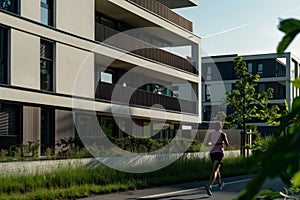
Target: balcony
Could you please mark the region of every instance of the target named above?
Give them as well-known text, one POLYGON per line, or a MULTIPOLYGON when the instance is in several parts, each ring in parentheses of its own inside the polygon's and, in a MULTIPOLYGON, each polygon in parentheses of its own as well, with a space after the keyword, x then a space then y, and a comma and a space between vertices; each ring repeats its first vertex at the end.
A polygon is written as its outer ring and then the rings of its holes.
POLYGON ((131 52, 133 53, 146 58, 177 68, 188 72, 196 74, 196 70, 192 63, 188 60, 181 57, 158 48, 150 44, 137 39, 132 37, 133 36, 122 34, 123 39, 120 41, 105 40, 116 34, 121 33, 111 28, 101 24, 96 23, 96 34, 95 39, 100 42, 103 42, 121 49, 127 50, 135 45, 137 50, 131 52))
POLYGON ((168 96, 145 91, 143 90, 130 88, 112 84, 100 82, 96 90, 96 99, 99 99, 111 101, 111 96, 113 91, 115 87, 119 87, 118 90, 118 94, 114 97, 114 101, 122 103, 127 103, 123 101, 126 94, 133 93, 130 99, 129 104, 134 106, 135 105, 141 106, 150 107, 155 104, 161 105, 167 110, 187 113, 196 114, 196 103, 191 101, 180 99, 173 97, 168 96))
POLYGON ((159 2, 155 0, 128 0, 128 1, 136 4, 158 15, 174 23, 187 30, 191 32, 193 32, 193 26, 192 22, 181 16, 170 9, 166 6, 159 2))

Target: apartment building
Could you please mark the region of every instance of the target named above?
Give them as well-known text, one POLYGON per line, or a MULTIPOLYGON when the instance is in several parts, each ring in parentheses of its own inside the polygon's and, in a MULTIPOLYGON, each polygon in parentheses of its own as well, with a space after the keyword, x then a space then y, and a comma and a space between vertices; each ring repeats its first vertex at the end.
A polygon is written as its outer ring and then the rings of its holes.
MULTIPOLYGON (((300 60, 291 53, 285 53, 281 55, 274 54, 264 54, 240 55, 247 64, 249 72, 260 75, 260 79, 256 89, 259 92, 266 91, 269 87, 274 89, 273 99, 270 99, 270 104, 276 105, 285 110, 285 99, 290 107, 290 106, 294 98, 300 94, 298 89, 292 86, 291 81, 300 76, 299 72, 300 60)), ((226 98, 225 91, 233 91, 235 82, 238 78, 234 70, 234 59, 238 54, 233 55, 222 55, 202 58, 202 71, 203 75, 202 90, 203 120, 208 121, 216 119, 219 111, 226 111, 225 102, 226 98)), ((275 129, 266 125, 268 124, 257 121, 253 121, 258 127, 263 134, 270 134, 275 129)))
POLYGON ((177 14, 173 9, 198 5, 196 0, 36 0, 0 0, 0 149, 8 148, 13 145, 26 144, 32 141, 39 142, 41 155, 45 154, 46 148, 55 148, 55 143, 61 139, 75 136, 79 130, 75 125, 80 124, 85 127, 83 131, 90 135, 96 134, 89 128, 99 124, 110 136, 121 137, 127 134, 146 136, 158 131, 153 137, 173 137, 179 129, 189 130, 201 121, 201 105, 200 68, 201 64, 200 49, 200 38, 194 34, 192 22, 177 14), (130 70, 130 78, 122 79, 130 70), (130 114, 121 112, 127 108, 130 114), (118 88, 119 95, 113 95, 118 88), (84 77, 78 82, 82 72, 84 77), (130 94, 129 99, 123 97, 130 94), (175 49, 185 49, 180 52, 175 49), (93 119, 94 114, 98 120, 93 119), (79 85, 80 90, 75 89, 79 85), (113 106, 119 108, 114 110, 113 106))

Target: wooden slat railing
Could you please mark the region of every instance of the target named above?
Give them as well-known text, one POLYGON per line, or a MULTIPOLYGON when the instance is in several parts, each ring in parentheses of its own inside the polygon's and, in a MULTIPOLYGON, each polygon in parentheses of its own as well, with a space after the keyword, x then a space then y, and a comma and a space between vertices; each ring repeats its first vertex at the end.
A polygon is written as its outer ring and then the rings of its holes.
POLYGON ((188 30, 192 32, 193 30, 193 25, 191 21, 190 21, 178 14, 173 11, 166 6, 155 0, 129 0, 127 1, 132 2, 141 6, 168 20, 178 25, 183 28, 188 30))
POLYGON ((153 93, 138 89, 134 89, 129 87, 124 87, 120 85, 111 84, 107 83, 100 82, 96 90, 96 99, 101 99, 111 101, 112 95, 113 90, 118 87, 114 92, 114 97, 113 101, 116 102, 126 103, 124 99, 128 94, 132 93, 129 103, 129 105, 138 105, 142 106, 149 107, 153 106, 154 104, 158 104, 162 106, 167 110, 176 111, 180 112, 196 114, 196 102, 180 99, 164 95, 158 94, 153 93))
POLYGON ((124 34, 102 24, 96 23, 96 34, 95 38, 96 40, 116 47, 125 50, 129 51, 132 49, 137 49, 131 52, 140 56, 154 60, 161 63, 169 65, 182 70, 196 74, 197 73, 193 63, 188 60, 176 55, 166 51, 158 48, 150 44, 137 39, 129 35, 124 34), (123 35, 113 40, 109 38, 117 34, 121 34, 123 35))

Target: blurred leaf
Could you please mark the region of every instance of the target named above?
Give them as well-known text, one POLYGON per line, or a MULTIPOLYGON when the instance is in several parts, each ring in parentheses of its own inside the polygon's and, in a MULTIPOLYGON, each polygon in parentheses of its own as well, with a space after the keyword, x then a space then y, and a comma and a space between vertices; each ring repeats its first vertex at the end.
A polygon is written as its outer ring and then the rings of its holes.
POLYGON ((282 194, 279 192, 274 190, 268 189, 269 190, 264 190, 259 193, 260 196, 266 196, 262 199, 266 199, 266 200, 270 199, 274 199, 282 197, 282 194))
POLYGON ((279 30, 280 30, 286 34, 283 38, 281 42, 279 44, 277 48, 277 53, 280 54, 284 53, 284 52, 289 45, 300 31, 300 21, 296 19, 288 19, 284 20, 281 20, 279 26, 279 30))
POLYGON ((259 193, 259 195, 274 195, 275 193, 278 194, 278 192, 270 189, 266 189, 268 190, 264 190, 259 193))
POLYGON ((295 79, 297 80, 292 81, 293 85, 298 88, 300 88, 300 78, 295 79))
POLYGON ((294 187, 299 187, 300 185, 300 171, 298 171, 294 176, 293 188, 294 187))
POLYGON ((300 97, 296 97, 293 101, 292 106, 292 112, 294 110, 299 111, 300 109, 300 97))
POLYGON ((293 40, 293 39, 296 35, 295 36, 285 35, 281 41, 280 42, 277 48, 277 53, 280 54, 284 53, 284 52, 293 40))

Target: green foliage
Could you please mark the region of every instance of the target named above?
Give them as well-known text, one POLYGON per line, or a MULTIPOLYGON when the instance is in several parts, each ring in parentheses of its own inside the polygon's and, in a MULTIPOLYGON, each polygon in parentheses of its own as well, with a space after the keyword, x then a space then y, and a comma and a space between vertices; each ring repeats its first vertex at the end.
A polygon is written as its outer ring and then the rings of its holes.
POLYGON ((80 139, 77 135, 76 137, 72 137, 60 139, 60 141, 56 143, 56 145, 58 152, 56 156, 56 158, 69 158, 67 159, 74 158, 84 158, 91 157, 91 156, 87 149, 85 148, 80 139))
POLYGON ((248 72, 247 65, 245 61, 243 61, 242 57, 239 56, 234 59, 235 66, 234 70, 239 78, 234 85, 236 89, 231 92, 226 93, 226 101, 228 106, 232 112, 226 116, 226 120, 227 124, 236 125, 240 126, 246 133, 246 122, 254 119, 265 120, 270 120, 278 117, 278 113, 279 109, 278 106, 273 106, 269 109, 269 99, 273 97, 274 88, 269 88, 265 91, 261 93, 257 93, 255 89, 260 78, 259 75, 248 72))
MULTIPOLYGON (((242 57, 239 56, 234 59, 235 66, 234 68, 236 75, 240 78, 234 83, 235 89, 231 92, 226 92, 226 100, 229 110, 232 112, 225 117, 225 123, 226 127, 231 127, 235 125, 239 127, 243 130, 243 134, 247 132, 247 122, 256 119, 263 121, 274 122, 281 116, 279 107, 277 105, 269 106, 269 99, 273 97, 274 88, 269 88, 265 91, 258 93, 255 89, 260 78, 259 74, 253 74, 248 72, 247 65, 245 61, 243 61, 242 57)), ((247 146, 243 140, 241 146, 241 152, 242 156, 245 156, 245 149, 247 146)), ((256 130, 255 126, 250 129, 256 130)))
POLYGON ((253 142, 251 149, 253 154, 260 154, 266 152, 269 147, 272 143, 276 141, 275 137, 273 136, 262 137, 260 134, 258 134, 253 142))
MULTIPOLYGON (((279 197, 286 198, 295 192, 300 192, 300 150, 299 146, 300 142, 300 97, 296 97, 293 101, 290 111, 285 114, 283 114, 279 121, 278 129, 274 135, 275 141, 270 144, 263 154, 255 155, 254 159, 261 163, 260 169, 256 176, 247 184, 246 188, 242 191, 237 199, 240 200, 249 200, 254 199, 258 195, 265 195, 265 199, 275 199, 279 197), (265 190, 260 192, 260 189, 264 182, 268 178, 274 178, 276 177, 280 177, 287 187, 280 191, 265 190)), ((289 19, 287 20, 282 20, 280 23, 279 29, 286 34, 278 46, 277 51, 279 53, 283 53, 286 48, 300 31, 300 21, 293 19, 289 19)), ((296 88, 300 88, 299 79, 292 82, 296 88)))
MULTIPOLYGON (((293 101, 290 111, 283 113, 279 120, 279 127, 274 135, 275 139, 263 154, 256 155, 255 160, 261 163, 261 168, 257 174, 240 194, 237 200, 249 200, 254 199, 258 195, 264 195, 265 199, 288 198, 289 195, 300 191, 300 150, 299 146, 300 142, 300 97, 296 97, 293 101), (287 185, 287 188, 283 188, 282 191, 266 190, 260 192, 260 189, 264 182, 268 178, 274 178, 279 176, 283 182, 287 185)), ((279 29, 286 34, 285 35, 277 48, 277 53, 282 54, 300 31, 300 21, 295 19, 280 20, 279 29)), ((292 82, 296 88, 300 88, 300 80, 298 79, 292 82)))
MULTIPOLYGON (((63 169, 49 173, 40 175, 4 177, 0 177, 0 199, 76 199, 93 195, 127 190, 167 184, 173 184, 188 181, 201 180, 208 179, 212 165, 210 159, 194 158, 189 158, 183 156, 172 164, 160 170, 153 172, 140 174, 132 173, 126 173, 109 168, 102 165, 92 168, 63 169)), ((250 160, 238 158, 227 158, 223 160, 224 164, 222 168, 222 176, 229 176, 256 172, 249 168, 250 164, 249 165, 250 160)))
MULTIPOLYGON (((160 149, 165 146, 171 142, 171 139, 160 139, 144 138, 140 138, 134 137, 128 136, 130 137, 121 138, 117 138, 111 139, 113 143, 122 149, 130 152, 139 153, 146 153, 156 151, 160 149)), ((199 140, 193 140, 187 151, 188 152, 199 152, 201 148, 202 144, 199 140)), ((173 143, 174 148, 179 150, 179 153, 181 148, 183 140, 179 140, 177 141, 172 141, 175 143, 173 143)))
POLYGON ((282 40, 279 44, 277 48, 277 52, 278 54, 282 54, 289 45, 297 35, 300 31, 300 21, 296 19, 291 19, 293 18, 289 19, 281 20, 278 29, 285 33, 285 35, 282 40))

